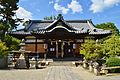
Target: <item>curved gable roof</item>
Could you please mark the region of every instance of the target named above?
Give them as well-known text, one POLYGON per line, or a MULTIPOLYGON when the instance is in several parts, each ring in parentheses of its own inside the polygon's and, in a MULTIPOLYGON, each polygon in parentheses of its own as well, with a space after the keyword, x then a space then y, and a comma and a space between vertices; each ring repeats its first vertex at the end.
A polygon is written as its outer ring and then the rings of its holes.
POLYGON ((50 30, 55 27, 60 26, 64 26, 64 28, 66 28, 70 30, 76 30, 74 28, 65 21, 63 19, 59 18, 60 19, 56 20, 52 23, 46 27, 46 30, 50 30))

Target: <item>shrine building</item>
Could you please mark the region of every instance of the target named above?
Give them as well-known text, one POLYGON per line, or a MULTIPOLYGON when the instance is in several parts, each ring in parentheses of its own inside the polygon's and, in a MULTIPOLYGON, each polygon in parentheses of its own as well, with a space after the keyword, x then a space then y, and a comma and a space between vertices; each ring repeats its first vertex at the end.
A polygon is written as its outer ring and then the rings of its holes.
POLYGON ((15 37, 20 39, 24 39, 25 41, 25 49, 26 51, 30 51, 29 56, 33 56, 37 54, 38 57, 49 58, 57 58, 74 57, 78 57, 80 54, 80 45, 85 42, 86 37, 93 37, 94 40, 98 40, 107 36, 111 34, 112 32, 109 30, 105 30, 96 28, 91 19, 87 20, 64 20, 63 16, 60 14, 59 14, 56 20, 30 20, 28 25, 23 29, 17 30, 18 31, 13 31, 9 34, 15 37))

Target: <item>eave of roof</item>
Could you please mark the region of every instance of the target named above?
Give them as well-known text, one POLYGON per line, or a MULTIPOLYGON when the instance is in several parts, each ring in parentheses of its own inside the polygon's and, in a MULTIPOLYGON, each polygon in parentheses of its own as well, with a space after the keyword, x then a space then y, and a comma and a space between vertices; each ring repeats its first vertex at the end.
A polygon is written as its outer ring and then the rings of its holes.
POLYGON ((8 34, 15 35, 31 35, 31 32, 18 31, 13 31, 15 32, 11 32, 8 34))
POLYGON ((101 35, 104 34, 102 35, 108 34, 112 34, 112 31, 108 30, 104 30, 97 32, 93 32, 93 31, 88 34, 91 35, 101 35))

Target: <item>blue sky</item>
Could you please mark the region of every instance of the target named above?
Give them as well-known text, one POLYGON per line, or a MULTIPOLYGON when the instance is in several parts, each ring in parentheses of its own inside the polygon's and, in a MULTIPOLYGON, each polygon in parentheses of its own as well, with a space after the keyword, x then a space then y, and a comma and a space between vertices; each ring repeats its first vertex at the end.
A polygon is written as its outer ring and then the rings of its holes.
POLYGON ((115 23, 115 24, 118 28, 120 31, 120 0, 20 0, 18 6, 19 4, 19 10, 17 11, 17 15, 19 18, 23 18, 27 20, 28 19, 35 19, 40 20, 44 18, 45 16, 56 15, 60 13, 63 14, 64 18, 64 19, 69 20, 69 19, 72 20, 77 19, 75 20, 84 19, 92 19, 92 20, 94 24, 98 24, 106 22, 111 22, 115 23))

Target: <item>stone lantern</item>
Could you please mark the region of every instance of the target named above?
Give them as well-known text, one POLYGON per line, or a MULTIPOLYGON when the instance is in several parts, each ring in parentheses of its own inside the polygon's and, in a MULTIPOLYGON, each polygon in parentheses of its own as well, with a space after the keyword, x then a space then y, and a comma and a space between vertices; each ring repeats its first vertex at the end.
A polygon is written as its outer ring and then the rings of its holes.
POLYGON ((25 52, 25 40, 23 38, 22 41, 20 44, 21 47, 19 51, 24 52, 25 52))
POLYGON ((20 52, 20 56, 18 60, 17 59, 15 67, 18 68, 22 68, 20 69, 26 68, 26 67, 25 54, 24 55, 25 51, 25 42, 23 38, 22 41, 20 44, 21 47, 19 51, 20 52))

